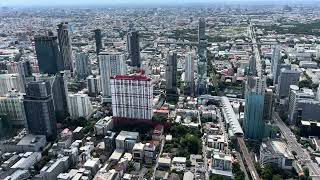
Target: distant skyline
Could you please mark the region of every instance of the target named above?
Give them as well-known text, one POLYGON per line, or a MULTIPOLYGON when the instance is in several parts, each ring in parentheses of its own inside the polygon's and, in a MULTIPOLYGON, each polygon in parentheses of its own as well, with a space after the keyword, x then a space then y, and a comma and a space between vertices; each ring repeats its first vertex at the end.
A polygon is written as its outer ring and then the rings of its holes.
POLYGON ((122 6, 129 5, 135 6, 146 5, 168 5, 166 6, 175 5, 199 4, 240 4, 251 5, 247 3, 256 4, 280 4, 278 5, 285 4, 304 4, 319 3, 320 0, 262 0, 28 0, 26 3, 26 0, 0 0, 0 6, 25 6, 29 7, 32 6, 72 6, 95 5, 111 5, 113 6, 118 5, 122 6))

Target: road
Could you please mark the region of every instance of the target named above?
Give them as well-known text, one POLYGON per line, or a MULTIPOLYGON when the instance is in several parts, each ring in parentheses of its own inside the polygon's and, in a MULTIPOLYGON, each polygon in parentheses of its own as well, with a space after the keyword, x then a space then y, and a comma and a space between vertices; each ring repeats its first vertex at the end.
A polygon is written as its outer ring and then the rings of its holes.
POLYGON ((153 174, 152 179, 154 180, 155 178, 156 170, 158 166, 158 161, 162 153, 165 142, 165 138, 163 137, 161 137, 161 144, 159 154, 156 160, 156 163, 153 170, 153 174))
POLYGON ((241 154, 246 163, 248 170, 253 180, 259 180, 259 176, 255 168, 253 161, 245 144, 243 137, 238 137, 237 140, 240 148, 241 154))
POLYGON ((256 62, 256 64, 257 76, 260 77, 262 76, 262 73, 261 68, 262 70, 260 54, 258 47, 257 40, 256 42, 255 32, 254 32, 252 24, 250 22, 250 25, 248 27, 248 32, 250 39, 251 37, 252 42, 253 52, 255 56, 256 62))
POLYGON ((297 141, 296 136, 292 133, 290 129, 281 119, 278 113, 274 112, 273 115, 273 119, 276 124, 279 128, 283 136, 287 141, 288 146, 291 151, 295 151, 297 153, 296 157, 299 163, 307 166, 309 170, 310 176, 315 178, 320 179, 320 169, 318 165, 312 161, 308 152, 303 148, 301 146, 297 141))
POLYGON ((201 141, 203 141, 202 144, 202 150, 204 163, 206 171, 205 174, 205 179, 208 180, 209 180, 209 172, 208 172, 209 170, 207 156, 206 145, 204 141, 204 139, 201 141))

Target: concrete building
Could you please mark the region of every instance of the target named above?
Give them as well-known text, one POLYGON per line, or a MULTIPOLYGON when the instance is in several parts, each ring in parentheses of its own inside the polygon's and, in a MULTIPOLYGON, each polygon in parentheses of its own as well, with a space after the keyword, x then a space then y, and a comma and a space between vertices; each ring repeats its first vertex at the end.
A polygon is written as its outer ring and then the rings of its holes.
POLYGON ((28 128, 29 132, 36 135, 46 135, 50 139, 55 139, 57 132, 56 121, 56 117, 54 111, 54 107, 53 100, 51 92, 51 87, 49 82, 41 81, 37 81, 33 82, 28 82, 26 89, 26 94, 23 101, 25 110, 28 128))
POLYGON ((280 63, 281 59, 281 46, 277 45, 276 44, 273 48, 272 52, 271 65, 271 72, 273 76, 273 84, 277 84, 278 82, 278 78, 279 74, 278 74, 281 62, 280 63))
POLYGON ((141 67, 140 56, 140 50, 139 39, 139 35, 138 31, 132 31, 128 33, 127 38, 127 48, 129 55, 130 60, 131 58, 131 66, 134 67, 139 68, 141 67))
POLYGON ((136 143, 133 147, 132 151, 133 157, 133 159, 142 161, 144 157, 144 150, 145 144, 144 144, 140 142, 141 143, 136 143))
POLYGON ((55 111, 57 120, 61 120, 65 119, 68 115, 68 108, 67 95, 68 93, 66 76, 67 76, 64 71, 59 71, 54 77, 53 81, 51 81, 51 89, 53 97, 55 111))
POLYGON ((68 105, 70 117, 73 119, 77 119, 81 117, 86 118, 93 112, 93 109, 88 95, 87 94, 83 94, 77 93, 79 94, 69 94, 68 97, 69 107, 68 105))
POLYGON ((249 62, 249 69, 248 74, 252 76, 256 76, 257 74, 257 70, 256 65, 257 67, 256 62, 256 58, 252 55, 251 57, 250 55, 249 62))
POLYGON ((87 87, 89 96, 98 96, 100 94, 101 90, 101 78, 98 74, 98 76, 94 75, 89 75, 91 76, 87 77, 87 87))
POLYGON ((67 22, 63 22, 58 25, 57 34, 58 32, 59 49, 60 47, 61 56, 63 64, 63 70, 68 70, 72 72, 73 70, 72 52, 71 39, 69 33, 69 26, 67 22))
POLYGON ((210 168, 212 174, 220 175, 229 178, 233 179, 232 168, 232 157, 231 155, 227 155, 223 153, 217 153, 212 156, 212 164, 210 168))
POLYGON ((281 72, 280 73, 278 83, 278 88, 277 90, 278 98, 282 99, 288 97, 290 86, 291 85, 297 85, 299 84, 300 72, 293 70, 287 70, 283 69, 279 71, 281 72))
POLYGON ((70 165, 69 162, 69 157, 65 156, 66 157, 59 158, 55 160, 53 160, 46 164, 40 171, 40 177, 41 177, 46 180, 56 180, 58 175, 61 173, 67 171, 70 165))
POLYGON ((97 122, 96 123, 94 127, 96 135, 100 135, 104 136, 108 134, 113 127, 113 122, 112 117, 107 116, 107 117, 101 119, 97 122))
POLYGON ((96 53, 98 56, 103 47, 102 36, 101 29, 96 29, 94 30, 94 34, 96 49, 96 53))
POLYGON ((25 135, 19 135, 13 138, 8 140, 4 143, 0 145, 1 152, 20 152, 18 153, 27 152, 39 152, 45 147, 47 143, 46 138, 44 135, 36 135, 29 134, 25 135))
POLYGON ((86 79, 91 73, 91 63, 89 58, 89 54, 84 52, 76 52, 75 55, 75 74, 77 78, 82 79, 86 79))
POLYGON ((167 56, 166 71, 165 78, 166 76, 166 93, 167 97, 177 96, 177 56, 176 52, 170 51, 167 56))
POLYGON ((25 93, 25 85, 23 84, 23 80, 21 76, 18 74, 0 74, 0 96, 4 96, 12 90, 16 90, 21 93, 25 93))
POLYGON ((118 149, 122 149, 126 151, 132 151, 132 150, 134 146, 139 140, 139 133, 137 132, 135 132, 121 131, 117 137, 116 138, 116 148, 118 149))
POLYGON ((50 83, 51 87, 51 91, 53 98, 54 106, 56 117, 58 120, 62 120, 66 118, 68 115, 68 104, 67 100, 68 100, 67 96, 68 92, 67 85, 67 76, 65 72, 66 71, 60 71, 54 75, 44 74, 34 74, 36 82, 37 81, 47 81, 50 83))
POLYGON ((51 36, 38 36, 36 37, 35 38, 35 49, 38 62, 39 69, 41 73, 48 74, 55 74, 60 71, 64 70, 64 66, 59 49, 57 41, 57 37, 51 36))
POLYGON ((111 77, 118 75, 122 75, 125 74, 126 69, 125 64, 125 59, 123 54, 119 53, 105 53, 101 52, 99 55, 99 67, 100 71, 101 83, 102 95, 104 99, 103 102, 110 101, 111 99, 111 92, 110 81, 111 77))
POLYGON ((311 89, 302 89, 300 90, 298 86, 294 85, 291 85, 290 87, 288 111, 288 117, 291 124, 295 124, 300 116, 301 119, 302 112, 304 108, 304 110, 308 109, 303 106, 311 108, 308 112, 311 112, 311 114, 307 116, 314 116, 318 112, 316 108, 314 107, 317 107, 318 101, 315 101, 315 96, 311 89))
POLYGON ((35 165, 36 163, 40 161, 41 157, 42 157, 41 152, 26 152, 21 159, 12 166, 11 169, 28 169, 35 165))
POLYGON ((260 147, 260 161, 259 161, 262 167, 266 165, 271 163, 278 166, 279 168, 287 170, 291 170, 292 168, 292 164, 294 160, 294 156, 292 154, 290 149, 288 148, 286 143, 279 141, 273 141, 270 140, 263 142, 260 147))
POLYGON ((18 75, 22 78, 23 84, 26 84, 26 78, 32 76, 32 68, 30 62, 27 60, 23 60, 21 61, 15 62, 13 61, 9 62, 6 64, 7 68, 8 74, 20 74, 18 75))
POLYGON ((137 119, 152 119, 153 113, 152 106, 153 108, 153 86, 150 78, 142 74, 140 75, 125 75, 127 76, 121 75, 115 76, 111 81, 112 102, 112 106, 113 116, 117 117, 137 119))
POLYGON ((27 123, 26 122, 26 118, 23 103, 23 95, 24 94, 12 91, 5 96, 4 97, 0 97, 0 115, 6 115, 9 121, 9 124, 13 126, 20 127, 26 127, 27 123))
POLYGON ((206 22, 205 18, 199 18, 198 33, 198 42, 200 42, 202 40, 206 40, 205 32, 206 26, 206 22))
POLYGON ((189 53, 186 58, 185 63, 185 75, 184 79, 185 83, 185 91, 187 95, 191 95, 191 96, 195 95, 195 86, 194 69, 195 71, 194 62, 195 64, 194 60, 195 58, 193 54, 191 53, 189 53))
POLYGON ((264 120, 268 120, 267 121, 272 119, 272 115, 274 103, 274 94, 272 89, 267 89, 265 90, 264 105, 264 117, 263 115, 264 120))

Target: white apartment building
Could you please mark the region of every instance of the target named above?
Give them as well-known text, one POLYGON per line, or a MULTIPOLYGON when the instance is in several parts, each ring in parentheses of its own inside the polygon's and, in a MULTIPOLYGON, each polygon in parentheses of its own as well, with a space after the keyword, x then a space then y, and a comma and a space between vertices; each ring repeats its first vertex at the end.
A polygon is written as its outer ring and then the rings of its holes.
POLYGON ((102 95, 104 98, 104 102, 108 101, 107 99, 111 97, 110 78, 116 75, 121 75, 125 74, 125 69, 126 71, 125 64, 125 58, 123 54, 119 53, 105 53, 103 52, 99 54, 99 66, 101 79, 101 83, 102 95))
POLYGON ((22 99, 23 101, 23 95, 24 94, 13 91, 10 92, 5 96, 4 97, 0 97, 0 115, 7 115, 10 125, 21 127, 24 127, 26 124, 26 118, 23 104, 22 99))
POLYGON ((138 119, 152 119, 153 111, 152 112, 153 100, 153 88, 152 83, 150 78, 144 75, 118 75, 111 79, 112 106, 113 116, 118 117, 138 119))
POLYGON ((23 81, 20 75, 18 74, 0 74, 0 95, 3 96, 9 92, 10 90, 14 89, 22 93, 26 92, 25 91, 25 87, 23 83, 23 81))
POLYGON ((70 116, 72 119, 76 119, 82 117, 86 118, 92 113, 93 109, 88 95, 86 94, 69 94, 68 96, 68 100, 69 104, 68 107, 70 116))

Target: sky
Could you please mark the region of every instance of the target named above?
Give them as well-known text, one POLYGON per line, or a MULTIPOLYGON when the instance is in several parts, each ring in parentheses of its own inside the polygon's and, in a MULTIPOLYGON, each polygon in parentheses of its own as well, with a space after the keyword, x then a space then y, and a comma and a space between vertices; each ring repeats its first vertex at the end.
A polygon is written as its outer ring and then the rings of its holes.
POLYGON ((290 4, 293 2, 297 3, 298 2, 315 2, 319 3, 320 1, 320 0, 0 0, 0 6, 46 6, 77 5, 135 5, 162 4, 166 5, 171 4, 173 5, 178 4, 188 4, 193 3, 191 4, 197 3, 201 4, 206 3, 214 4, 215 3, 241 3, 245 4, 250 3, 286 3, 290 4))

